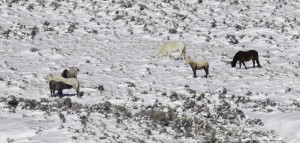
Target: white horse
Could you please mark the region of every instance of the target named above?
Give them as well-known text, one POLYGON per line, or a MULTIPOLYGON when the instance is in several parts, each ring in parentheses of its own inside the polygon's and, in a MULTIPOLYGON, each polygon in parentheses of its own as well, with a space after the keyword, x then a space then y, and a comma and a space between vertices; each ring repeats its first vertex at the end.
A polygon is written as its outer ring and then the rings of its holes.
POLYGON ((186 61, 191 67, 193 72, 193 76, 194 78, 198 77, 196 75, 196 70, 199 70, 204 69, 206 74, 206 78, 208 77, 209 71, 209 63, 206 61, 193 61, 190 57, 189 55, 186 61))
POLYGON ((77 78, 77 73, 78 75, 79 69, 76 67, 70 67, 66 69, 61 73, 61 75, 62 77, 67 78, 77 78))
POLYGON ((184 42, 178 41, 167 41, 165 42, 164 42, 160 49, 159 54, 158 52, 157 56, 160 60, 164 55, 170 56, 172 52, 179 52, 180 54, 180 59, 183 60, 181 59, 186 59, 186 46, 184 42))
POLYGON ((66 78, 59 76, 50 74, 47 78, 50 82, 51 81, 62 82, 68 85, 70 85, 75 89, 77 93, 77 97, 80 97, 79 85, 79 81, 75 78, 66 78))

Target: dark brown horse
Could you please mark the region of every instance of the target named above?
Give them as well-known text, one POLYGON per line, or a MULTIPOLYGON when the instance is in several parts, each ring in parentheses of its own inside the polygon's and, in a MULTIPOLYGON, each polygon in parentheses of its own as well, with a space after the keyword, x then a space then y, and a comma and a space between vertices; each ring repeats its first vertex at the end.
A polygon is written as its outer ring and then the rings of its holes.
POLYGON ((259 68, 260 66, 261 68, 260 62, 259 64, 258 53, 256 50, 250 50, 248 51, 238 51, 235 55, 232 62, 231 63, 232 67, 236 67, 237 60, 238 62, 239 60, 240 67, 241 69, 241 65, 242 63, 247 70, 246 64, 245 66, 245 61, 249 61, 252 60, 253 62, 253 69, 255 66, 255 60, 259 68))
POLYGON ((58 95, 59 93, 60 97, 62 97, 62 93, 63 89, 71 89, 72 87, 72 85, 69 85, 62 82, 59 82, 52 80, 49 82, 50 94, 51 92, 51 97, 53 97, 53 95, 55 92, 55 90, 58 90, 58 95))

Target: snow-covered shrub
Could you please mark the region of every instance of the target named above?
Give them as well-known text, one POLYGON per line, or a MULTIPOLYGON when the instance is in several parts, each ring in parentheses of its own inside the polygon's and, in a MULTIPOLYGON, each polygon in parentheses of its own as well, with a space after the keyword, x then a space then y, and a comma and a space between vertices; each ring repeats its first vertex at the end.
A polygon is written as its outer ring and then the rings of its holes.
POLYGON ((79 117, 82 125, 85 127, 86 127, 89 121, 87 116, 85 115, 83 115, 79 117))
POLYGON ((117 3, 119 3, 121 8, 125 8, 125 9, 133 7, 134 3, 131 1, 124 0, 126 1, 122 0, 117 3))
POLYGON ((61 6, 63 5, 57 2, 60 2, 58 1, 52 1, 49 6, 53 6, 55 8, 53 10, 55 11, 56 10, 61 6))
POLYGON ((9 36, 12 31, 11 29, 8 29, 6 30, 1 34, 6 38, 9 38, 9 36))
POLYGON ((234 35, 229 35, 231 34, 227 35, 225 36, 227 37, 225 37, 228 41, 230 44, 238 44, 239 42, 236 38, 236 36, 234 35))
POLYGON ((173 28, 171 29, 169 29, 169 33, 172 34, 176 34, 177 32, 177 30, 173 28))
POLYGON ((169 126, 171 120, 172 120, 171 118, 166 112, 157 110, 142 110, 141 112, 136 115, 141 117, 150 119, 150 120, 154 122, 152 123, 157 123, 162 125, 165 126, 169 126))
POLYGON ((98 85, 97 90, 101 92, 105 90, 104 86, 102 85, 98 85))
POLYGON ((128 83, 128 87, 136 87, 136 85, 132 82, 126 82, 127 85, 128 83))
POLYGON ((13 107, 17 107, 19 103, 18 99, 14 96, 9 96, 7 99, 7 104, 13 107))
POLYGON ((64 113, 63 115, 60 111, 59 116, 63 123, 67 122, 66 121, 66 117, 65 119, 64 113))
POLYGON ((128 118, 132 118, 133 116, 130 110, 127 110, 129 109, 125 107, 127 106, 124 106, 120 105, 122 106, 116 105, 114 107, 113 114, 117 117, 128 118))
POLYGON ((37 2, 38 2, 40 6, 45 7, 46 5, 46 0, 37 0, 37 2))
POLYGON ((77 26, 80 24, 76 22, 74 22, 70 24, 67 30, 68 33, 72 33, 76 30, 74 29, 77 29, 77 26))
POLYGON ((138 4, 140 10, 142 11, 147 8, 144 4, 138 4))
POLYGON ((38 49, 33 47, 29 49, 31 50, 30 51, 34 53, 40 50, 38 49))
POLYGON ((27 10, 32 11, 33 10, 35 5, 32 3, 30 3, 26 8, 27 10))
POLYGON ((171 101, 175 101, 179 100, 179 96, 181 96, 179 94, 175 92, 171 92, 170 96, 169 97, 171 101))
POLYGON ((36 35, 39 31, 39 28, 36 26, 32 26, 34 27, 30 28, 30 33, 31 39, 34 39, 36 35))

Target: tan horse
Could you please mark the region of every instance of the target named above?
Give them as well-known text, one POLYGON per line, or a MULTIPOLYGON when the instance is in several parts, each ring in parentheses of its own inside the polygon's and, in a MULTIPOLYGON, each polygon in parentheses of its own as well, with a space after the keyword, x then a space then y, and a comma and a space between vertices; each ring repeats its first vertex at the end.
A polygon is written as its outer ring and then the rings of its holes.
POLYGON ((189 56, 186 61, 191 67, 193 72, 193 76, 194 78, 198 77, 196 75, 196 70, 199 70, 204 69, 205 73, 206 73, 205 77, 207 78, 209 73, 209 63, 206 61, 196 61, 192 60, 189 56))
POLYGON ((245 61, 249 61, 252 60, 253 62, 253 69, 255 66, 255 60, 258 65, 258 67, 261 67, 260 62, 259 64, 258 53, 256 50, 250 50, 248 51, 238 51, 235 55, 232 62, 231 63, 232 67, 236 67, 236 64, 238 60, 239 62, 240 67, 241 69, 241 64, 243 64, 245 68, 246 70, 247 68, 245 64, 245 61))
POLYGON ((164 42, 160 49, 159 53, 157 55, 158 58, 161 59, 162 59, 162 57, 166 55, 166 56, 170 56, 171 54, 171 53, 175 52, 179 52, 180 54, 180 59, 183 60, 181 59, 186 59, 186 46, 184 42, 178 41, 166 41, 168 42, 164 42))

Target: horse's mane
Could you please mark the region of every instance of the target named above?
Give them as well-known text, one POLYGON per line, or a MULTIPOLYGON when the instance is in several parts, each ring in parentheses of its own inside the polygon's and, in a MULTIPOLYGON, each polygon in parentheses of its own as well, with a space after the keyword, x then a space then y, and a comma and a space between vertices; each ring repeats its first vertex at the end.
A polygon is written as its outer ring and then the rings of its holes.
POLYGON ((76 67, 70 67, 67 69, 72 69, 78 72, 81 71, 76 67))
POLYGON ((243 51, 238 51, 235 55, 233 59, 233 62, 237 62, 239 57, 242 52, 243 51))
POLYGON ((243 51, 238 51, 235 55, 231 64, 232 64, 232 67, 236 66, 237 60, 238 62, 239 57, 242 52, 243 51))

